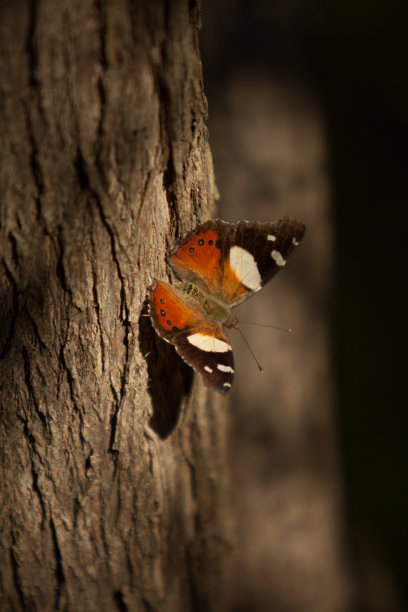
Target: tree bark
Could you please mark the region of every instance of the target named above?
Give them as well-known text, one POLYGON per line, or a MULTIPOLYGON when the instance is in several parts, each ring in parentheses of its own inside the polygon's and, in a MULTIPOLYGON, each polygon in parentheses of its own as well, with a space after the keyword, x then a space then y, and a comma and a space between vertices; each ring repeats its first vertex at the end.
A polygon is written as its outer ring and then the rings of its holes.
POLYGON ((198 46, 199 8, 194 1, 62 0, 2 2, 0 19, 1 253, 0 291, 1 423, 0 589, 2 610, 223 610, 229 541, 225 457, 226 413, 170 348, 155 336, 145 312, 146 289, 154 277, 166 278, 165 253, 171 241, 209 215, 215 196, 211 158, 204 120, 206 108, 198 46))

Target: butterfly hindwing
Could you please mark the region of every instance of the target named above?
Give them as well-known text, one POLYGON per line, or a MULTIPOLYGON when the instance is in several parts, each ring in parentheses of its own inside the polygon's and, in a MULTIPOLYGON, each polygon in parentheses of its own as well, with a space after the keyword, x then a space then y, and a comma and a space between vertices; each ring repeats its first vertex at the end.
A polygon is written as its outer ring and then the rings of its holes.
POLYGON ((227 335, 220 325, 206 325, 181 333, 177 338, 175 344, 176 349, 180 356, 200 374, 205 384, 223 393, 228 392, 232 385, 234 374, 234 365, 232 349, 227 335))
POLYGON ((220 324, 205 319, 202 313, 192 306, 187 300, 185 295, 166 283, 155 281, 150 291, 149 312, 155 330, 162 338, 174 345, 180 356, 201 375, 205 384, 223 393, 227 392, 232 384, 234 370, 232 350, 227 335, 220 324))

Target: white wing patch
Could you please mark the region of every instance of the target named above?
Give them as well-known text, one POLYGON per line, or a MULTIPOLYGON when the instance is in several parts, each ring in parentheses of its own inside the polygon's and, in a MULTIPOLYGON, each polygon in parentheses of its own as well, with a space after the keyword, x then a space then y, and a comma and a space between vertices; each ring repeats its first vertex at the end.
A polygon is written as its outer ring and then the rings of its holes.
POLYGON ((267 240, 270 241, 276 241, 276 236, 272 234, 270 234, 267 236, 267 240))
POLYGON ((246 250, 238 246, 234 246, 230 250, 229 259, 230 266, 242 284, 254 291, 261 289, 261 277, 257 265, 253 256, 246 250))
POLYGON ((223 372, 225 372, 234 373, 234 369, 230 366, 226 366, 222 364, 217 364, 217 369, 223 372))
POLYGON ((203 368, 206 372, 211 373, 213 373, 213 369, 212 368, 208 366, 204 366, 204 368, 203 368))
POLYGON ((276 250, 274 250, 271 252, 271 256, 274 260, 278 266, 284 266, 286 265, 286 261, 282 256, 280 252, 276 250))
POLYGON ((217 338, 200 333, 197 333, 187 336, 187 341, 194 346, 202 350, 207 352, 222 353, 232 350, 230 345, 226 342, 217 338))

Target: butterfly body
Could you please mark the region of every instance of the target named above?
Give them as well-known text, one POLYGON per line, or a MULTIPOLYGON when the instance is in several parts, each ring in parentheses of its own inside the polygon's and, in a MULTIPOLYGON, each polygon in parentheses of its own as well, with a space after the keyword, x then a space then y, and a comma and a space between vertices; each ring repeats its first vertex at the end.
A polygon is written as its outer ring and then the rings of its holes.
POLYGON ((261 289, 264 284, 280 269, 285 266, 287 257, 298 245, 304 234, 304 224, 291 219, 286 218, 272 223, 265 223, 242 221, 234 224, 219 220, 209 221, 198 226, 175 245, 170 254, 169 262, 181 282, 175 286, 156 280, 150 290, 149 313, 156 332, 165 340, 173 344, 181 357, 201 375, 205 384, 223 393, 231 388, 234 372, 232 350, 225 329, 237 326, 237 319, 230 309, 239 304, 261 289))
POLYGON ((228 327, 228 321, 231 317, 231 311, 227 304, 207 293, 202 289, 193 283, 189 282, 177 286, 178 290, 182 293, 187 303, 189 303, 193 309, 195 308, 202 312, 204 317, 228 327))

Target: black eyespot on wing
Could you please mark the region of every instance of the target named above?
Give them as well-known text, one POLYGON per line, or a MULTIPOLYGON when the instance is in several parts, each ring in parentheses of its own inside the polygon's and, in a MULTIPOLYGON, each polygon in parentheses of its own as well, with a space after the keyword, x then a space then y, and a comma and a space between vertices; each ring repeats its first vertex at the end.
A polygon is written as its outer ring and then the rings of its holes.
POLYGON ((199 245, 202 246, 204 245, 204 240, 202 239, 201 238, 198 242, 199 245))
POLYGON ((210 239, 208 242, 208 243, 210 246, 213 245, 213 240, 210 239))
POLYGON ((215 246, 219 249, 221 249, 221 240, 218 239, 215 244, 215 246))
POLYGON ((164 304, 164 299, 161 298, 160 301, 161 304, 164 304))
POLYGON ((194 247, 190 247, 189 250, 189 252, 193 253, 194 251, 194 247))
POLYGON ((173 326, 173 331, 179 331, 179 328, 177 326, 173 326))
POLYGON ((166 321, 167 325, 171 326, 171 321, 168 320, 166 321))
POLYGON ((160 313, 163 317, 164 316, 166 315, 166 312, 163 310, 161 310, 160 313))

